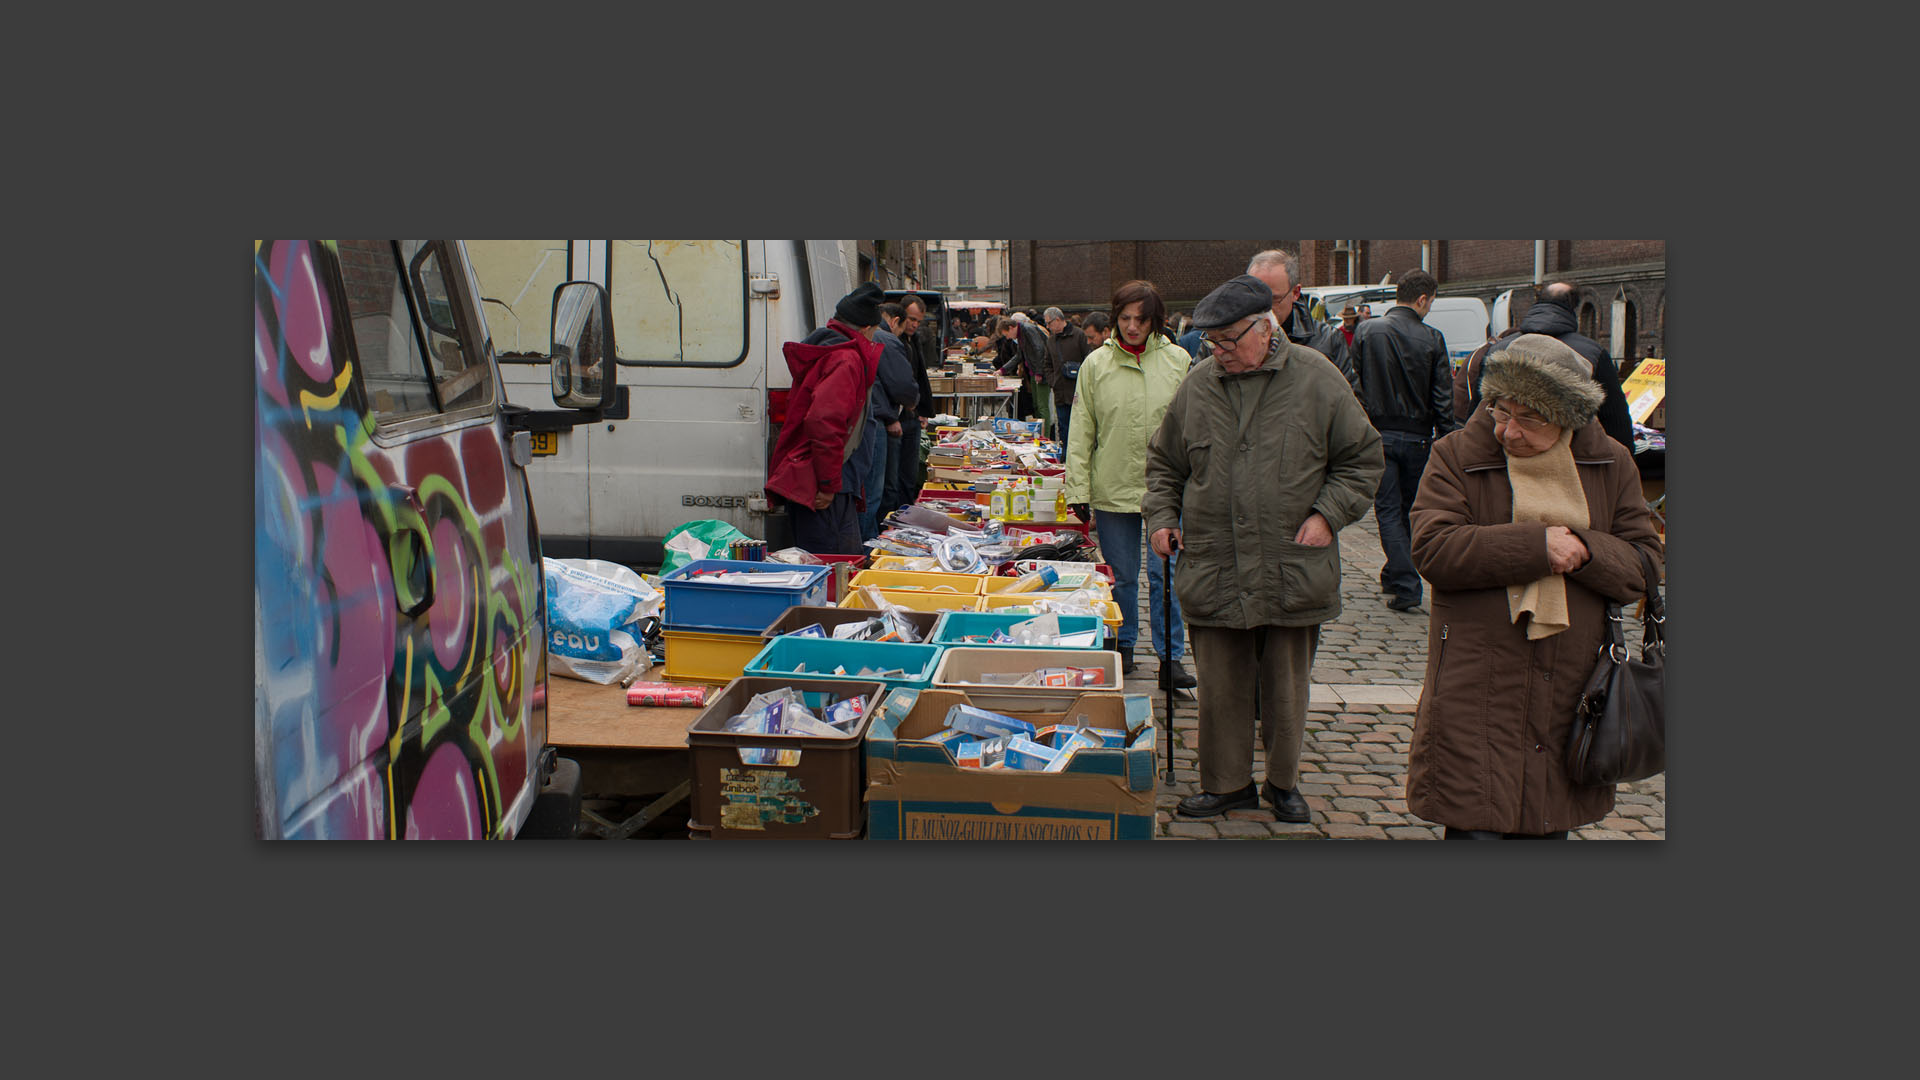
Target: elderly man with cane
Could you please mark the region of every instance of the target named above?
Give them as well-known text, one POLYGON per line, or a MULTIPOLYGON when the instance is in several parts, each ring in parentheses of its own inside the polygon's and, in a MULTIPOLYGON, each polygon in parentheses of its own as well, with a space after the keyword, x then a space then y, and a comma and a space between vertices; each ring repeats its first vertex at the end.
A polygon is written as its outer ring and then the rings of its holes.
POLYGON ((1319 625, 1340 614, 1338 532, 1367 512, 1384 469, 1381 441, 1341 372, 1324 356, 1277 333, 1270 288, 1255 276, 1241 275, 1216 288, 1196 306, 1194 320, 1213 350, 1181 384, 1148 446, 1142 511, 1154 553, 1164 559, 1179 550, 1174 586, 1191 635, 1199 682, 1199 792, 1180 801, 1177 812, 1188 817, 1212 817, 1260 803, 1252 775, 1252 741, 1256 728, 1266 753, 1265 793, 1280 821, 1307 823, 1311 812, 1297 790, 1298 762, 1319 625))

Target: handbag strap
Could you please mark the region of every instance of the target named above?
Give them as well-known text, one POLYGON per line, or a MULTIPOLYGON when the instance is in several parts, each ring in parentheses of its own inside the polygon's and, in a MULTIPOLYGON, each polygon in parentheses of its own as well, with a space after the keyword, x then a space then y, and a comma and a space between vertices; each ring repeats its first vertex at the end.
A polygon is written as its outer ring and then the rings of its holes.
POLYGON ((1660 592, 1658 574, 1654 567, 1651 557, 1644 548, 1635 544, 1634 549, 1641 562, 1644 578, 1646 606, 1643 616, 1643 651, 1648 646, 1657 644, 1664 652, 1664 629, 1665 615, 1664 602, 1660 592))

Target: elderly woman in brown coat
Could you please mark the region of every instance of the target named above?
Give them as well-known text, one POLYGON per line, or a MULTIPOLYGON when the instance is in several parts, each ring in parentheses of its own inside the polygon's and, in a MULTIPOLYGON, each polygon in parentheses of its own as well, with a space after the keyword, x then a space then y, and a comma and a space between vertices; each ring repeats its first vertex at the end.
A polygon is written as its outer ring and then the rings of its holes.
POLYGON ((1445 826, 1447 839, 1565 838, 1567 830, 1600 820, 1614 807, 1613 787, 1571 785, 1563 770, 1564 751, 1577 701, 1606 637, 1608 603, 1631 603, 1645 592, 1639 547, 1660 565, 1661 549, 1631 456, 1594 418, 1602 395, 1584 358, 1554 338, 1528 333, 1502 341, 1484 360, 1482 403, 1463 428, 1436 442, 1410 513, 1414 565, 1433 588, 1425 681, 1412 738, 1406 799, 1410 812, 1445 826))

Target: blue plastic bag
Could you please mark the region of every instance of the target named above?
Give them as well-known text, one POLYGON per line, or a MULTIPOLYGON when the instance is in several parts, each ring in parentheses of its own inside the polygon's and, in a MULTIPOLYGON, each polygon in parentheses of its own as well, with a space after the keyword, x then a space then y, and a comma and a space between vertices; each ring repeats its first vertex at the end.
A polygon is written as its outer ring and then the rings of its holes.
POLYGON ((620 681, 651 666, 638 624, 661 609, 662 594, 629 567, 605 561, 543 558, 548 602, 547 634, 550 672, 605 685, 620 681))

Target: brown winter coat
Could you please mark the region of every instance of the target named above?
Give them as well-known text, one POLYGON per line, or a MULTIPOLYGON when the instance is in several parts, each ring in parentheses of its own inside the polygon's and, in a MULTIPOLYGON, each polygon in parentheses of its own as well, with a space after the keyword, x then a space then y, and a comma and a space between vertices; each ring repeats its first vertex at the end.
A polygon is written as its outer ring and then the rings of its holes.
POLYGON ((1643 595, 1643 574, 1634 547, 1644 548, 1659 568, 1663 556, 1631 457, 1595 420, 1573 434, 1571 449, 1587 500, 1591 528, 1574 530, 1591 553, 1591 560, 1565 578, 1571 629, 1532 643, 1510 617, 1506 587, 1535 581, 1549 572, 1544 522, 1512 523, 1512 492, 1490 415, 1478 409, 1464 428, 1436 441, 1410 513, 1414 567, 1433 587, 1425 680, 1410 749, 1406 805, 1418 817, 1458 829, 1541 834, 1576 828, 1607 816, 1614 804, 1614 787, 1573 787, 1564 776, 1563 755, 1575 707, 1605 635, 1607 602, 1631 603, 1643 595))

